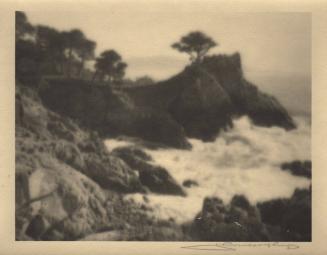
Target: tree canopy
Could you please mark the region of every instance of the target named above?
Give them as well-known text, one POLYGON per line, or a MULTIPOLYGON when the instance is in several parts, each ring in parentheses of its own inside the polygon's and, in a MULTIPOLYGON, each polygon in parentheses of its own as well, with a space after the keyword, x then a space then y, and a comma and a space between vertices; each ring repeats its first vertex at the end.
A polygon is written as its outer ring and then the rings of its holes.
POLYGON ((203 58, 210 49, 218 45, 214 40, 206 35, 202 32, 198 31, 194 31, 182 37, 179 42, 177 42, 171 45, 172 48, 177 50, 181 52, 184 52, 190 55, 190 59, 192 63, 197 62, 201 62, 203 58))
POLYGON ((74 29, 67 31, 59 31, 52 27, 44 25, 33 26, 29 21, 25 13, 17 10, 16 15, 16 26, 15 30, 16 38, 16 67, 17 75, 21 80, 25 80, 23 76, 28 76, 28 72, 25 70, 30 70, 31 66, 35 68, 35 73, 39 73, 43 75, 64 75, 70 77, 71 75, 78 76, 83 76, 83 69, 86 73, 84 66, 86 61, 93 60, 95 57, 95 53, 96 43, 86 37, 84 33, 78 29, 74 29))
POLYGON ((16 11, 15 14, 16 23, 16 27, 15 31, 16 41, 23 38, 27 35, 31 35, 34 31, 34 27, 30 24, 25 13, 21 11, 16 11))
POLYGON ((122 57, 114 50, 110 49, 112 50, 107 50, 101 53, 100 55, 101 56, 96 59, 95 67, 96 71, 94 78, 95 80, 96 76, 99 76, 101 80, 102 80, 107 77, 110 82, 117 82, 121 81, 125 74, 125 70, 127 66, 127 64, 126 63, 122 61, 122 57))

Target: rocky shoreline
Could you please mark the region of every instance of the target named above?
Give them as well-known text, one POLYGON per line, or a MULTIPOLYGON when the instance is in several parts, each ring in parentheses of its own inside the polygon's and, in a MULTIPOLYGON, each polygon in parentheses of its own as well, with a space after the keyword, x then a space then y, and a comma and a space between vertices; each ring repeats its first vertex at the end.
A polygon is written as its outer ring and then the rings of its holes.
POLYGON ((83 80, 50 78, 44 79, 39 88, 40 97, 44 105, 52 110, 75 120, 83 126, 98 132, 101 137, 113 137, 121 135, 140 138, 146 141, 181 149, 189 149, 190 145, 187 141, 186 137, 210 141, 214 140, 221 130, 231 129, 233 119, 244 115, 249 117, 254 124, 267 127, 276 126, 289 130, 294 129, 296 125, 283 106, 273 97, 262 92, 254 85, 246 80, 243 74, 240 54, 236 53, 232 55, 217 55, 206 57, 201 65, 193 64, 187 67, 180 73, 167 80, 159 82, 150 86, 126 87, 119 90, 104 86, 100 83, 83 80))
MULTIPOLYGON (((232 127, 232 119, 247 114, 255 124, 269 127, 274 125, 287 129, 296 128, 294 123, 284 108, 272 97, 264 94, 243 78, 239 53, 231 56, 213 56, 205 59, 203 66, 191 66, 171 79, 149 86, 116 90, 83 80, 65 79, 48 79, 43 81, 38 89, 31 89, 17 82, 16 91, 16 240, 144 240, 187 241, 191 240, 208 241, 268 241, 275 240, 310 241, 311 191, 296 191, 290 199, 268 201, 258 205, 251 205, 244 196, 235 196, 227 206, 218 198, 205 198, 202 209, 192 222, 181 225, 176 223, 174 219, 166 220, 159 219, 151 214, 151 207, 124 200, 124 195, 130 193, 142 193, 146 202, 146 194, 151 193, 186 197, 185 189, 198 185, 194 180, 186 180, 183 184, 178 184, 165 168, 154 164, 150 156, 135 145, 108 151, 102 140, 108 137, 127 136, 140 141, 142 145, 150 148, 165 147, 191 149, 186 137, 192 137, 210 141, 221 131, 232 127), (276 208, 284 212, 276 221, 272 220, 268 208, 276 208), (304 215, 297 215, 297 211, 303 211, 304 215), (295 224, 304 219, 304 224, 295 224)), ((291 169, 292 173, 303 175, 303 167, 295 163, 282 165, 282 169, 291 169)))
MULTIPOLYGON (((235 196, 229 205, 224 205, 219 198, 205 198, 201 212, 195 217, 194 222, 181 225, 175 223, 174 219, 166 220, 158 219, 151 214, 151 207, 124 200, 124 193, 144 193, 144 200, 149 192, 173 195, 186 196, 183 189, 164 168, 154 165, 150 156, 137 147, 116 148, 110 154, 97 133, 81 127, 69 118, 57 114, 45 108, 35 91, 20 85, 16 89, 18 100, 16 100, 16 240, 146 240, 187 241, 191 240, 208 241, 310 241, 311 225, 311 190, 296 190, 291 199, 274 200, 251 206, 244 196, 235 196), (271 215, 271 210, 279 212, 279 216, 271 215)), ((183 186, 197 185, 190 180, 183 186)))

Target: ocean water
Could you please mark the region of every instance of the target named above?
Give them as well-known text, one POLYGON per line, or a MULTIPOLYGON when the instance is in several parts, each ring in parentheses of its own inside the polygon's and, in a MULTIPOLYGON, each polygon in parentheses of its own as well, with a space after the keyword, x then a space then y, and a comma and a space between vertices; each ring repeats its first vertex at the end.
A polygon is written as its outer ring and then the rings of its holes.
MULTIPOLYGON (((151 155, 155 164, 165 167, 181 186, 183 181, 189 179, 196 181, 200 185, 185 189, 187 197, 172 196, 153 194, 147 194, 148 204, 154 209, 153 214, 158 217, 164 219, 174 218, 176 222, 181 223, 192 220, 202 207, 203 199, 208 196, 217 196, 227 204, 235 194, 243 194, 253 203, 278 198, 285 198, 290 197, 296 188, 304 188, 309 186, 311 182, 307 178, 294 176, 287 172, 280 169, 280 163, 296 160, 311 160, 311 127, 310 120, 304 117, 295 117, 298 128, 291 131, 286 131, 278 127, 268 128, 253 126, 247 117, 243 117, 234 121, 234 128, 227 132, 221 133, 215 141, 205 143, 196 139, 188 139, 194 148, 189 151, 172 149, 144 150, 151 155)), ((132 145, 132 142, 111 139, 106 141, 109 150, 122 146, 132 145)), ((126 195, 125 199, 131 199, 139 203, 146 203, 143 198, 143 194, 126 195)))

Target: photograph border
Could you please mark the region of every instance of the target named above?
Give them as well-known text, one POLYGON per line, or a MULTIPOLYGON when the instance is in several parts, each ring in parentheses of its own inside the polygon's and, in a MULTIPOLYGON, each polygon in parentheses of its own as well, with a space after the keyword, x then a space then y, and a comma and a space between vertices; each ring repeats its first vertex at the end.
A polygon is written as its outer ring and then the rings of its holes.
POLYGON ((327 1, 278 1, 274 0, 264 1, 213 1, 208 0, 196 1, 152 0, 148 1, 124 0, 125 2, 154 4, 165 3, 183 7, 183 5, 194 4, 205 10, 217 6, 221 12, 310 12, 312 16, 312 149, 313 176, 312 181, 313 192, 312 203, 312 242, 289 242, 273 243, 269 242, 261 243, 241 242, 225 243, 231 249, 222 251, 219 247, 224 247, 224 242, 137 242, 114 241, 107 242, 71 241, 55 242, 15 241, 15 197, 15 147, 14 100, 15 90, 14 59, 14 47, 15 43, 14 34, 15 28, 14 24, 15 10, 30 11, 55 11, 66 10, 87 11, 94 5, 103 5, 105 10, 111 4, 117 2, 100 0, 88 1, 56 1, 27 0, 23 1, 0 1, 0 65, 2 70, 0 77, 0 130, 1 134, 0 161, 0 253, 8 255, 15 254, 56 254, 79 254, 83 255, 104 254, 190 254, 239 254, 326 254, 327 250, 324 239, 327 235, 327 204, 325 200, 327 193, 327 169, 325 148, 327 148, 327 116, 326 111, 327 81, 325 76, 327 68, 327 1), (199 248, 185 248, 185 246, 198 246, 205 245, 199 248))

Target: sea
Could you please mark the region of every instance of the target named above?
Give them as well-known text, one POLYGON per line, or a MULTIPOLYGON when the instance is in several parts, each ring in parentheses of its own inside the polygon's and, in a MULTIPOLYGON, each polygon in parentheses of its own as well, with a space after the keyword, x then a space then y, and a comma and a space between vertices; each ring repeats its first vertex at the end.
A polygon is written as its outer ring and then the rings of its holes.
MULTIPOLYGON (((292 116, 297 125, 297 129, 287 131, 278 127, 267 128, 253 125, 247 117, 242 117, 234 120, 234 127, 230 130, 222 133, 212 142, 205 142, 195 139, 188 139, 192 146, 192 150, 164 149, 153 150, 144 149, 153 159, 152 163, 164 167, 180 185, 186 180, 193 180, 199 184, 185 189, 187 197, 168 195, 162 195, 151 193, 146 195, 147 199, 144 199, 144 194, 130 194, 125 196, 125 200, 131 200, 140 204, 145 204, 153 208, 152 214, 161 219, 172 219, 181 224, 192 220, 201 209, 205 197, 218 197, 228 204, 233 196, 239 194, 245 195, 252 204, 277 198, 290 198, 296 188, 308 188, 312 182, 304 177, 295 176, 279 168, 282 163, 297 160, 311 160, 311 119, 309 115, 292 116)), ((129 141, 114 139, 104 141, 110 151, 118 147, 134 145, 129 141)))

